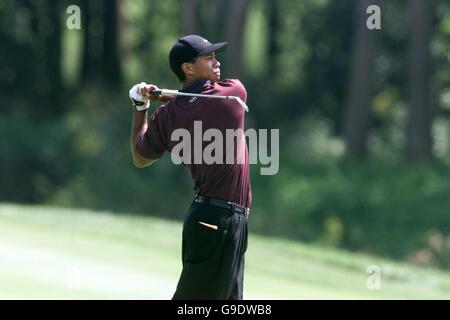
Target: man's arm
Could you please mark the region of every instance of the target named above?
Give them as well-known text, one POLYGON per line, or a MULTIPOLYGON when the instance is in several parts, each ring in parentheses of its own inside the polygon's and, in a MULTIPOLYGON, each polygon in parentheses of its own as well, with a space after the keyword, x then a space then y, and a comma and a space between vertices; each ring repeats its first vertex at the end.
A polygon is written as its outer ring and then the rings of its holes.
POLYGON ((147 110, 141 111, 133 110, 133 119, 131 137, 131 150, 133 161, 134 166, 141 168, 148 166, 154 163, 158 159, 150 159, 146 158, 139 154, 136 148, 137 143, 143 136, 147 130, 148 126, 147 117, 147 110))
POLYGON ((144 82, 135 85, 129 90, 129 95, 134 104, 131 138, 130 144, 134 167, 142 168, 150 165, 159 159, 150 159, 145 157, 140 154, 136 147, 138 143, 146 133, 148 128, 147 111, 150 106, 150 101, 168 101, 172 97, 161 95, 151 95, 150 92, 158 89, 158 87, 154 85, 148 85, 144 82))

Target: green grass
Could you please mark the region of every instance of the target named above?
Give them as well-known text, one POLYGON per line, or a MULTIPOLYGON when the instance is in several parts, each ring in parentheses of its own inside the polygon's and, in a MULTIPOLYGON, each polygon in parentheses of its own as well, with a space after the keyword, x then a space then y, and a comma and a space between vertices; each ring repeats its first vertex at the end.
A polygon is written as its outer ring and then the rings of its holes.
MULTIPOLYGON (((32 206, 23 206, 4 204, 0 206, 0 299, 170 299, 175 288, 181 268, 181 223, 152 218, 121 215, 104 212, 32 206)), ((246 259, 245 298, 250 299, 450 299, 450 275, 441 271, 419 268, 374 257, 361 255, 274 238, 266 238, 251 234, 246 259), (369 265, 378 265, 381 269, 381 290, 369 290, 365 284, 369 276, 366 272, 369 265)))

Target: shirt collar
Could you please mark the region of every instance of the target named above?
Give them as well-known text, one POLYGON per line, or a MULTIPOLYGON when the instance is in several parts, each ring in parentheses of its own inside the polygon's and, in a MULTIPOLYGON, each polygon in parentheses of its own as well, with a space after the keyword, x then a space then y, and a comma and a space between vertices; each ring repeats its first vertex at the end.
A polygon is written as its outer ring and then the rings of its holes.
POLYGON ((196 82, 195 82, 192 84, 178 91, 181 91, 179 92, 192 93, 198 93, 202 91, 202 89, 203 89, 210 85, 211 81, 209 80, 200 80, 196 82))

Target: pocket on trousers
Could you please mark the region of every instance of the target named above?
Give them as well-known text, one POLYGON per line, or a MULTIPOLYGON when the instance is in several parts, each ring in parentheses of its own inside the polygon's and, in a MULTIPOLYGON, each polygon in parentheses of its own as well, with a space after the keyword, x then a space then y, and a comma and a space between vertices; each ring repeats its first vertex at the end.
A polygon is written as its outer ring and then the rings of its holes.
POLYGON ((211 223, 211 224, 206 221, 193 221, 191 225, 188 228, 186 235, 186 248, 185 263, 196 264, 204 263, 219 255, 222 249, 223 242, 227 232, 227 230, 221 229, 221 227, 211 223))

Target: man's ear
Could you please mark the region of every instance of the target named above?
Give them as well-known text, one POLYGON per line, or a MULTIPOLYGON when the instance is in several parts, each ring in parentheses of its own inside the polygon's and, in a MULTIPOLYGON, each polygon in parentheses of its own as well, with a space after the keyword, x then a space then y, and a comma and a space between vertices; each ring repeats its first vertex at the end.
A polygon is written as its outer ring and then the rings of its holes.
POLYGON ((191 63, 186 62, 182 64, 181 68, 183 72, 187 75, 191 75, 193 74, 192 65, 191 63))

